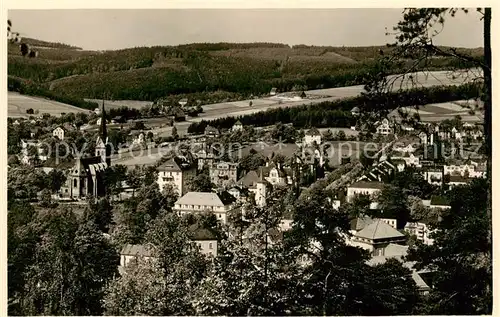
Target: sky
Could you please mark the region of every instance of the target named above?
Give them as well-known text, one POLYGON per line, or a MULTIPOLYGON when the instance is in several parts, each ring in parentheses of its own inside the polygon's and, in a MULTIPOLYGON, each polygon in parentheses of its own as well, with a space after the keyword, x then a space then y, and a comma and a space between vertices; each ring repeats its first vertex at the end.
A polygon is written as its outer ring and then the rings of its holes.
MULTIPOLYGON (((383 45, 393 41, 393 37, 385 35, 386 29, 391 30, 402 17, 402 9, 157 9, 153 10, 123 9, 61 10, 9 10, 8 16, 12 21, 14 31, 20 32, 23 36, 48 41, 65 43, 90 50, 110 50, 141 46, 174 45, 198 42, 270 42, 294 45, 299 44, 333 46, 360 46, 383 45)), ((445 27, 434 43, 439 45, 463 47, 482 47, 483 30, 482 23, 475 11, 467 15, 461 14, 446 21, 445 27)))

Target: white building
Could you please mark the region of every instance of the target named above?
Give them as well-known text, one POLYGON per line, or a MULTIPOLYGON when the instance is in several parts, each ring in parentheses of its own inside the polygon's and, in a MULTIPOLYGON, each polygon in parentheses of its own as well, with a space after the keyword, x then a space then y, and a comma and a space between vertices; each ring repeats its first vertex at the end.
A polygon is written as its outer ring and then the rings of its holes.
POLYGON ((348 242, 350 245, 360 247, 371 252, 371 254, 377 256, 384 255, 384 250, 390 243, 399 244, 405 243, 406 239, 405 235, 400 232, 384 221, 380 219, 373 219, 373 222, 367 225, 362 229, 353 234, 353 235, 348 242))
POLYGON ((58 138, 59 140, 63 140, 65 136, 65 131, 62 127, 58 127, 54 129, 52 133, 53 136, 58 138))
POLYGON ((243 126, 241 122, 238 120, 232 127, 232 132, 241 131, 243 130, 243 126))
POLYGON ((198 246, 200 253, 208 256, 213 257, 217 256, 218 248, 218 242, 217 238, 214 233, 210 230, 205 228, 199 228, 196 223, 189 228, 189 235, 191 240, 198 246))
POLYGON ((378 125, 376 129, 377 134, 382 135, 388 135, 393 133, 393 129, 391 127, 387 118, 384 118, 378 125))
POLYGON ((158 174, 157 182, 161 191, 163 191, 164 186, 168 184, 172 185, 175 190, 180 197, 187 192, 187 183, 191 178, 196 176, 196 166, 190 162, 180 157, 174 157, 165 163, 161 165, 157 168, 158 174))
POLYGON ((220 162, 218 163, 214 163, 209 166, 210 179, 212 183, 219 187, 227 187, 235 185, 237 182, 238 163, 224 162, 220 162))
POLYGON ((320 139, 322 138, 321 134, 318 129, 313 127, 314 128, 309 129, 305 134, 304 141, 305 145, 311 145, 316 144, 320 145, 322 140, 320 139))
POLYGON ((417 240, 418 240, 427 245, 431 245, 434 243, 434 239, 430 238, 430 234, 433 232, 430 228, 428 224, 424 222, 408 222, 405 226, 404 230, 411 234, 416 236, 417 240))
POLYGON ((120 267, 123 268, 132 262, 137 262, 140 258, 146 261, 153 259, 154 247, 147 245, 138 245, 126 244, 122 249, 120 253, 120 267))
POLYGON ((367 195, 372 197, 381 191, 384 185, 384 183, 377 181, 359 181, 350 185, 347 189, 347 202, 351 202, 353 198, 357 195, 367 195))
POLYGON ((441 185, 443 182, 443 176, 444 178, 443 170, 442 168, 434 167, 428 167, 423 169, 422 173, 424 177, 424 179, 433 185, 441 185))
POLYGON ((226 192, 221 193, 205 192, 188 192, 175 202, 173 210, 181 215, 192 213, 202 213, 207 212, 215 214, 218 220, 223 223, 227 223, 227 213, 233 208, 233 204, 236 200, 233 196, 226 192))

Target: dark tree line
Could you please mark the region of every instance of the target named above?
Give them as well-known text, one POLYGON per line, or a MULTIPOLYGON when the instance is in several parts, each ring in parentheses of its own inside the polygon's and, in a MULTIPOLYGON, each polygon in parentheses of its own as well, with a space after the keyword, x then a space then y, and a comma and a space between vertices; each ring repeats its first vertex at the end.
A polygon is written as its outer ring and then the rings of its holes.
POLYGON ((386 110, 395 109, 402 106, 415 105, 415 106, 464 99, 469 99, 473 97, 477 94, 478 86, 473 83, 469 83, 458 86, 439 86, 427 88, 421 88, 404 91, 389 93, 375 97, 368 95, 334 101, 323 102, 313 105, 306 105, 289 108, 280 108, 272 109, 238 117, 228 117, 207 121, 203 120, 199 122, 193 123, 188 127, 188 133, 203 133, 206 126, 210 125, 220 129, 229 129, 237 120, 241 121, 243 125, 266 126, 275 124, 279 122, 284 123, 293 123, 295 128, 322 127, 350 127, 357 122, 351 113, 351 109, 356 106, 364 105, 364 109, 377 110, 376 106, 383 105, 386 110))

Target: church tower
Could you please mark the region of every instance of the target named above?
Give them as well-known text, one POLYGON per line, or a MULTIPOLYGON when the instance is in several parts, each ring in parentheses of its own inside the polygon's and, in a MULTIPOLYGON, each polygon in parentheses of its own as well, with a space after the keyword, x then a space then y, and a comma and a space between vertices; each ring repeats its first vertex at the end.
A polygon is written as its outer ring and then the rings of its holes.
POLYGON ((96 152, 96 156, 100 156, 102 162, 107 164, 109 168, 111 165, 111 148, 107 134, 106 119, 106 114, 104 104, 104 100, 103 102, 101 114, 101 121, 98 138, 97 138, 95 150, 96 152))

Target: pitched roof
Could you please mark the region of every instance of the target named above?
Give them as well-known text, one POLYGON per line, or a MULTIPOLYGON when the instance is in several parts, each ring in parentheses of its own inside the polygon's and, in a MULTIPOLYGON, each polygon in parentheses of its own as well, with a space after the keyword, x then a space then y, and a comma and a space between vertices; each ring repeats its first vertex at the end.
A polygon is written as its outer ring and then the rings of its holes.
POLYGON ((406 256, 409 248, 410 247, 406 245, 402 245, 391 243, 387 245, 387 246, 384 250, 384 255, 387 257, 393 257, 406 256))
POLYGON ((122 249, 120 253, 122 255, 142 256, 147 257, 151 257, 153 254, 153 249, 151 246, 145 245, 138 245, 140 244, 134 245, 130 244, 126 244, 122 249))
POLYGON ((238 179, 238 183, 246 187, 250 187, 254 185, 254 183, 258 182, 260 180, 259 175, 256 171, 250 171, 239 180, 238 179))
POLYGON ((349 186, 351 188, 364 188, 377 189, 381 189, 384 187, 384 183, 377 181, 359 181, 354 183, 349 186))
POLYGON ((239 120, 238 120, 233 124, 236 125, 242 125, 241 121, 239 120))
POLYGON ((188 228, 189 232, 189 235, 192 240, 217 240, 217 238, 213 230, 206 228, 200 228, 199 224, 195 223, 188 228))
POLYGON ((187 205, 197 205, 208 206, 221 207, 226 206, 230 204, 236 200, 232 195, 226 192, 217 194, 212 192, 189 192, 176 201, 176 204, 187 205))
POLYGON ((178 172, 186 170, 191 168, 193 166, 186 160, 181 159, 183 158, 178 157, 174 157, 169 160, 161 165, 157 168, 160 171, 169 171, 178 172))
POLYGON ((351 220, 350 224, 351 230, 359 231, 361 230, 368 225, 374 222, 374 221, 371 217, 365 216, 361 216, 363 217, 358 217, 354 219, 351 220))
POLYGON ((404 237, 404 235, 383 221, 378 219, 372 223, 363 228, 363 229, 355 234, 356 237, 359 237, 374 240, 378 239, 395 238, 399 238, 404 237))

